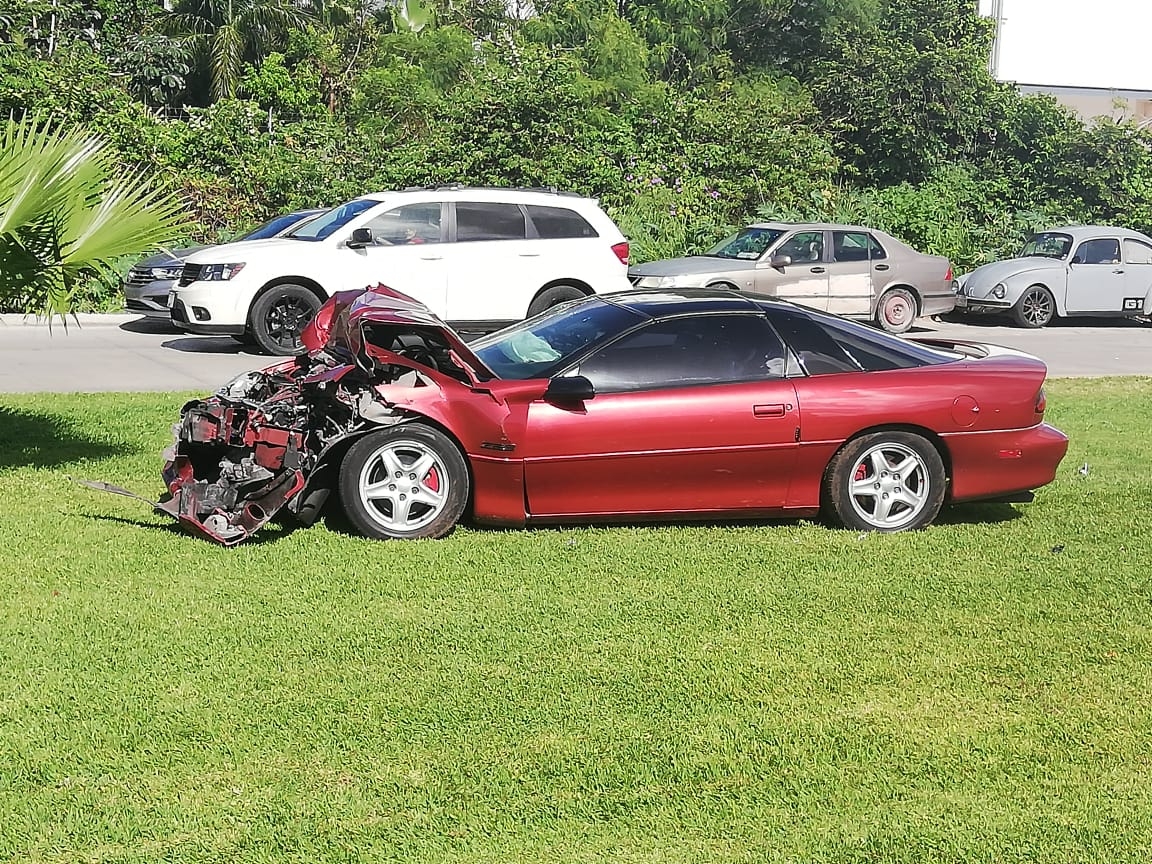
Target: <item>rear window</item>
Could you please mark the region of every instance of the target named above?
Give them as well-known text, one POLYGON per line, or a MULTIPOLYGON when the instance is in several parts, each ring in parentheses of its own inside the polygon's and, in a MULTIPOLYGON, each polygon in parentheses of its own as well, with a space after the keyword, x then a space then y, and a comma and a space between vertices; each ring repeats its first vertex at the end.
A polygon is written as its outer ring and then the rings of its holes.
POLYGON ((528 214, 537 231, 538 236, 542 239, 596 238, 598 234, 583 216, 568 208, 536 205, 527 205, 528 214))
POLYGON ((804 314, 793 310, 774 307, 768 311, 770 320, 786 343, 791 346, 806 374, 811 376, 859 371, 861 368, 827 332, 804 314))

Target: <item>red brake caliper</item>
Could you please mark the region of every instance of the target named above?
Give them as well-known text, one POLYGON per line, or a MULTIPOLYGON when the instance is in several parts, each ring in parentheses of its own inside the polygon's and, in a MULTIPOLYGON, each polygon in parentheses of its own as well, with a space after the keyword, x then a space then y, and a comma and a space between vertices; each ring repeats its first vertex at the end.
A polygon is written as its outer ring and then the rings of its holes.
POLYGON ((429 471, 425 479, 424 485, 432 491, 435 492, 439 492, 439 479, 436 467, 434 465, 429 471))

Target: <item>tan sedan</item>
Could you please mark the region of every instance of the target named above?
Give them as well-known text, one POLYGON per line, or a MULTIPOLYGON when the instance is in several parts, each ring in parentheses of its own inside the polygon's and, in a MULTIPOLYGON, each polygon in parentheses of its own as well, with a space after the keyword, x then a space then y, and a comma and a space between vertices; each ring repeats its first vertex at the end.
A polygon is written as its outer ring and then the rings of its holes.
POLYGON ((702 255, 644 263, 629 268, 629 279, 636 288, 725 287, 787 299, 817 309, 874 322, 888 332, 901 333, 909 329, 916 317, 949 313, 955 306, 950 262, 945 257, 922 254, 888 234, 866 227, 817 223, 759 223, 745 227, 702 255))

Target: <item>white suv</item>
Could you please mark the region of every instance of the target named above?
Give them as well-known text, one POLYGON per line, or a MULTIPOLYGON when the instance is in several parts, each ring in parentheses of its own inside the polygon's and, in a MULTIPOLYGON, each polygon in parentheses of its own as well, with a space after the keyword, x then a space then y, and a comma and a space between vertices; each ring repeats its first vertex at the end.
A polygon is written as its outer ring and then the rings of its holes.
POLYGON ((486 330, 533 315, 558 303, 590 294, 627 290, 628 242, 595 200, 552 191, 451 186, 367 195, 341 205, 278 238, 212 247, 189 257, 167 302, 175 325, 197 334, 227 334, 274 354, 294 354, 300 349, 299 332, 332 292, 383 284, 416 298, 460 330, 486 330))

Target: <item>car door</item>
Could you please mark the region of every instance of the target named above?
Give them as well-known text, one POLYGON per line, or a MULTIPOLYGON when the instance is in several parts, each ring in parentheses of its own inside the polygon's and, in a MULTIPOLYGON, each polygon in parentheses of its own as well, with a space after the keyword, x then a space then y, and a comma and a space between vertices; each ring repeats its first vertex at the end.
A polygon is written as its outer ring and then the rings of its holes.
POLYGON ((1123 242, 1125 278, 1125 289, 1122 311, 1129 313, 1152 311, 1145 308, 1147 300, 1152 292, 1152 245, 1136 239, 1126 238, 1123 242))
POLYGON ((1120 244, 1118 238, 1094 238, 1081 241, 1073 255, 1070 267, 1065 305, 1067 313, 1117 312, 1121 310, 1126 287, 1125 270, 1121 260, 1120 244))
POLYGON ((829 285, 827 311, 840 315, 870 317, 873 303, 872 248, 874 242, 869 234, 856 231, 831 231, 832 245, 827 265, 829 285))
POLYGON ((592 353, 568 373, 586 376, 596 388, 596 396, 577 405, 561 405, 539 400, 529 406, 524 444, 526 497, 532 518, 657 513, 752 513, 782 508, 788 493, 801 415, 792 383, 784 377, 785 349, 762 315, 746 314, 683 317, 653 322, 592 353))
POLYGON ((479 324, 487 325, 524 319, 533 295, 542 283, 538 274, 547 263, 541 256, 545 246, 538 241, 528 239, 528 221, 521 205, 513 203, 460 201, 454 203, 454 242, 448 270, 448 320, 458 325, 479 324))
POLYGON ((410 296, 426 305, 437 315, 445 315, 448 274, 445 253, 446 239, 443 205, 437 201, 404 205, 378 214, 362 226, 372 231, 372 243, 363 248, 348 248, 340 250, 354 263, 344 271, 342 280, 344 289, 358 289, 382 284, 410 296))
POLYGON ((757 292, 793 301, 812 308, 826 310, 828 306, 828 272, 824 255, 825 238, 822 230, 809 230, 796 232, 782 239, 775 248, 767 252, 757 267, 755 286, 757 292), (770 261, 777 256, 789 256, 791 263, 782 267, 772 267, 770 261))

